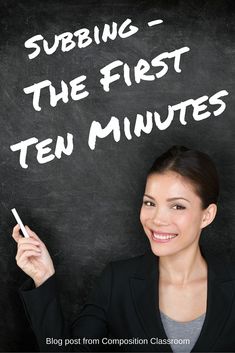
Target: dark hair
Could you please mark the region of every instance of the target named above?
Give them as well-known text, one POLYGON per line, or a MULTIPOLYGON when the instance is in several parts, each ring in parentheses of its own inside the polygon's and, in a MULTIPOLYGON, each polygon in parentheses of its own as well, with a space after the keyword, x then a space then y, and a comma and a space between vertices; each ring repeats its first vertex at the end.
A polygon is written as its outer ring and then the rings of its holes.
POLYGON ((172 147, 156 159, 153 164, 148 173, 148 176, 152 174, 157 173, 161 174, 168 171, 172 171, 177 173, 189 180, 193 185, 197 194, 201 199, 203 209, 207 208, 211 203, 217 203, 219 194, 219 183, 218 174, 214 163, 208 155, 199 151, 194 150, 181 146, 172 146, 172 147))

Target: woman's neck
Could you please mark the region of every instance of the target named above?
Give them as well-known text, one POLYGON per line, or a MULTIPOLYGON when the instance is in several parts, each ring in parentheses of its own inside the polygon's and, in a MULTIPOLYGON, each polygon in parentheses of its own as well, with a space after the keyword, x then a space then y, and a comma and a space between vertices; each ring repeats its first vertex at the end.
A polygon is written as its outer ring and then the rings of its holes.
POLYGON ((189 248, 175 254, 167 256, 160 257, 159 262, 159 269, 161 280, 165 281, 172 284, 181 285, 187 284, 192 281, 198 280, 207 277, 207 265, 205 260, 202 256, 199 246, 195 247, 189 248))

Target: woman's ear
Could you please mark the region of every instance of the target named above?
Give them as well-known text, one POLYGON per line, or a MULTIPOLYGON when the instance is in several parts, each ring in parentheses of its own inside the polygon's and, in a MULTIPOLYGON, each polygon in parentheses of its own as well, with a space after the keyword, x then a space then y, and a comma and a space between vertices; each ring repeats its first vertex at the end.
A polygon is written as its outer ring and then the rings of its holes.
POLYGON ((204 211, 204 213, 202 221, 201 227, 204 228, 213 222, 214 219, 216 215, 217 211, 217 205, 213 203, 214 204, 210 204, 204 211))

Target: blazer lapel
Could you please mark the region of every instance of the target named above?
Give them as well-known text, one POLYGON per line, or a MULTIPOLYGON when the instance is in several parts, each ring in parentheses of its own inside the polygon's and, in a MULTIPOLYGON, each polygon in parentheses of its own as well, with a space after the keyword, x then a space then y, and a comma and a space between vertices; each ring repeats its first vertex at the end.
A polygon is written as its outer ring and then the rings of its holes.
MULTIPOLYGON (((131 290, 137 314, 142 325, 144 331, 150 342, 150 338, 155 338, 159 340, 167 339, 165 331, 161 321, 158 302, 158 282, 159 278, 158 263, 158 258, 150 252, 145 254, 142 262, 136 273, 136 275, 130 278, 130 282, 131 290)), ((166 352, 173 352, 169 344, 163 344, 159 341, 157 344, 151 344, 149 348, 153 351, 166 352)))
POLYGON ((207 351, 212 351, 214 345, 218 339, 230 313, 231 306, 234 299, 235 291, 234 280, 230 276, 228 264, 220 262, 217 258, 214 258, 207 255, 207 256, 203 253, 208 265, 208 284, 207 307, 206 315, 202 329, 198 339, 195 345, 192 350, 196 352, 207 351))
MULTIPOLYGON (((197 341, 193 347, 192 352, 201 352, 212 351, 214 345, 219 338, 225 324, 230 313, 230 309, 235 296, 235 281, 230 274, 228 264, 223 263, 213 256, 206 254, 201 247, 202 256, 206 259, 208 270, 208 279, 207 308, 206 315, 202 329, 197 341)), ((130 285, 133 299, 137 314, 142 325, 144 331, 149 340, 153 337, 160 339, 167 339, 161 319, 159 309, 159 297, 158 293, 159 275, 159 268, 158 264, 159 258, 151 252, 144 255, 141 263, 137 270, 135 275, 130 278, 130 285)), ((170 344, 161 344, 159 341, 159 344, 153 344, 149 347, 151 351, 166 352, 172 352, 170 344)))

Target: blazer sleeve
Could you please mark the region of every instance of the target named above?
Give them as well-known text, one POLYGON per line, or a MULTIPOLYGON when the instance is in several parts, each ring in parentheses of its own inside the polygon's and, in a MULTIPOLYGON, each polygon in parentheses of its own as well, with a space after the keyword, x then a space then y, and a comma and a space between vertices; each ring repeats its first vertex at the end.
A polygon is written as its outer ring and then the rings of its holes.
POLYGON ((18 290, 23 303, 27 317, 37 340, 40 350, 44 352, 55 351, 100 351, 102 337, 107 337, 109 332, 108 317, 108 312, 111 295, 112 273, 112 267, 110 263, 103 271, 81 311, 71 325, 66 323, 62 312, 58 294, 55 275, 52 276, 40 286, 35 288, 32 280, 30 279, 18 290), (88 344, 86 339, 92 339, 92 344, 88 344))

